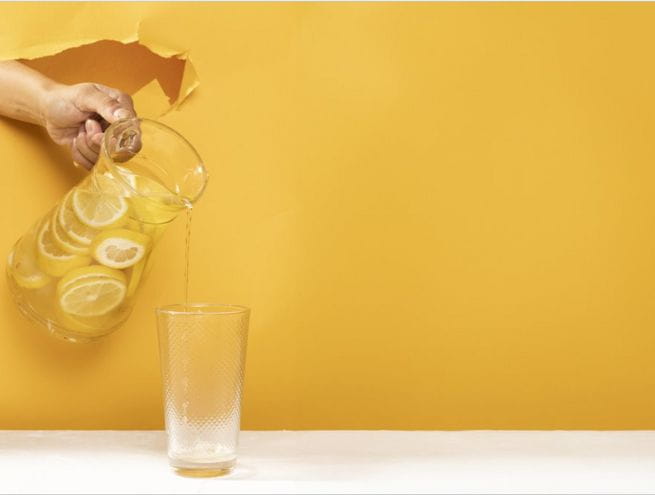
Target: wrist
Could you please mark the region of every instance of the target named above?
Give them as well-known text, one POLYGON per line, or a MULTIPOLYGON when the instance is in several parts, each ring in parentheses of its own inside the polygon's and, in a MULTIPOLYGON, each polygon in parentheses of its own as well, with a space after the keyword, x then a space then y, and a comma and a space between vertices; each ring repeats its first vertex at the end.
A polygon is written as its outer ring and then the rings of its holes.
POLYGON ((57 83, 48 79, 40 82, 38 93, 37 115, 36 116, 39 125, 46 127, 49 117, 52 113, 52 107, 60 97, 61 92, 65 87, 65 85, 57 83))

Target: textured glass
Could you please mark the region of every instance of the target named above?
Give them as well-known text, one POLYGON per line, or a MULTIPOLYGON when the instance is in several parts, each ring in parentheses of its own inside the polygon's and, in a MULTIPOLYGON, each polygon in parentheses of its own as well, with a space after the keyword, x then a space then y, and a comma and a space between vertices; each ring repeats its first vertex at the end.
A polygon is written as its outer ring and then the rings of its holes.
POLYGON ((168 438, 168 454, 172 466, 189 474, 219 474, 229 471, 235 463, 240 423, 240 409, 247 341, 249 309, 237 306, 192 304, 186 305, 168 306, 157 310, 158 326, 164 394, 165 421, 168 438))

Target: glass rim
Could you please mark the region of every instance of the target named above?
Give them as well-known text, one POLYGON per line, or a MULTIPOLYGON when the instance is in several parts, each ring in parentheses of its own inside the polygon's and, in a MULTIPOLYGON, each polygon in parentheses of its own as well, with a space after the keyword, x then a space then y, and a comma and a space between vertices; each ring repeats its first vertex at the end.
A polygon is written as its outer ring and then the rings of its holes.
POLYGON ((177 304, 171 304, 158 307, 154 310, 157 314, 178 315, 214 315, 226 315, 245 314, 250 312, 250 308, 241 305, 217 303, 191 303, 187 304, 179 303, 177 304))
MULTIPOLYGON (((135 189, 118 171, 116 168, 119 164, 114 161, 110 155, 108 150, 110 129, 117 126, 131 121, 136 122, 149 124, 166 130, 177 136, 192 152, 198 160, 197 166, 201 168, 205 180, 203 186, 193 198, 186 198, 192 205, 201 197, 205 190, 208 182, 209 174, 198 152, 190 142, 176 130, 156 120, 147 118, 137 117, 131 117, 118 120, 112 123, 108 128, 103 131, 103 145, 101 151, 107 160, 108 167, 112 174, 131 193, 139 197, 148 198, 135 189)), ((174 191, 170 192, 178 196, 174 191)))

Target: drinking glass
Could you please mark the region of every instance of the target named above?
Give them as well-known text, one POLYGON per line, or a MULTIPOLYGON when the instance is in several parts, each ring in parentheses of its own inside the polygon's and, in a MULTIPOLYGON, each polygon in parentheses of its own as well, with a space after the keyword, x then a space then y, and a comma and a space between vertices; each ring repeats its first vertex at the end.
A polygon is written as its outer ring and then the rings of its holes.
POLYGON ((215 476, 229 473, 235 464, 240 424, 240 413, 250 309, 242 306, 215 304, 178 304, 156 309, 164 393, 165 419, 168 441, 168 454, 170 463, 180 474, 192 476, 215 476))

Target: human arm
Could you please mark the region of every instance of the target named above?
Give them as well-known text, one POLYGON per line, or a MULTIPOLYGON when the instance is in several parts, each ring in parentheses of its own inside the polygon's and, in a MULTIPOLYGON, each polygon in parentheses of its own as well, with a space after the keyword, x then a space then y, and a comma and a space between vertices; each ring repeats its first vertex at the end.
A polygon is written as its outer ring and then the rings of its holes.
POLYGON ((97 160, 103 135, 104 127, 117 120, 136 116, 130 96, 116 89, 94 83, 83 83, 71 85, 60 84, 17 61, 0 61, 0 115, 30 123, 43 126, 55 143, 68 147, 75 162, 90 170, 97 160))

